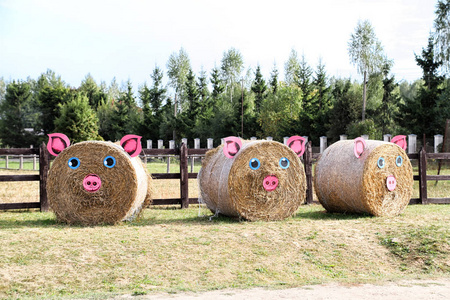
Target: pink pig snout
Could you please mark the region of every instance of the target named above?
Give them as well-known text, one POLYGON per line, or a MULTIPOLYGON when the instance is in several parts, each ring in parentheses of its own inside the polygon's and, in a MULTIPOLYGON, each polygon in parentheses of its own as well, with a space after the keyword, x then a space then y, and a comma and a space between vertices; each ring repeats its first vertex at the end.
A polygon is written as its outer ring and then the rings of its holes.
POLYGON ((263 182, 263 186, 266 191, 274 191, 277 187, 279 182, 278 178, 274 175, 269 175, 265 177, 263 182))
POLYGON ((86 176, 83 181, 83 186, 86 191, 91 193, 95 192, 99 190, 101 186, 101 180, 99 176, 95 174, 90 174, 86 176))
POLYGON ((386 184, 389 191, 391 191, 395 190, 396 186, 396 179, 393 175, 389 175, 386 180, 386 184))

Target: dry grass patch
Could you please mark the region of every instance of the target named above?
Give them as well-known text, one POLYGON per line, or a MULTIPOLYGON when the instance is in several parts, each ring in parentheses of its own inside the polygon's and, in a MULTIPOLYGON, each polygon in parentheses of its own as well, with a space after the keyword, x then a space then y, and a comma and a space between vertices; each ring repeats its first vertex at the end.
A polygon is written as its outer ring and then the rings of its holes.
MULTIPOLYGON (((24 182, 0 182, 0 203, 10 203, 33 202, 39 202, 39 181, 26 181, 24 182)), ((17 170, 0 170, 0 175, 37 175, 40 173, 38 171, 24 170, 19 171, 17 170)))
MULTIPOLYGON (((446 226, 450 221, 450 206, 409 206, 402 215, 395 218, 331 214, 325 213, 321 205, 301 206, 293 217, 277 222, 242 222, 223 217, 211 217, 211 213, 206 208, 193 206, 189 209, 182 210, 171 207, 155 207, 145 210, 140 220, 115 226, 73 227, 57 223, 52 213, 26 212, 0 212, 0 298, 51 298, 92 297, 105 298, 125 293, 138 295, 160 291, 176 292, 185 290, 198 291, 227 288, 246 288, 258 286, 277 288, 300 286, 307 284, 332 282, 360 283, 423 277, 449 276, 448 261, 449 230, 446 226), (396 237, 411 249, 418 249, 425 237, 435 242, 440 254, 432 257, 434 267, 426 270, 423 265, 413 263, 414 257, 400 258, 383 240, 396 237), (427 235, 412 236, 413 231, 425 231, 427 235)), ((432 254, 425 253, 424 260, 432 254)))

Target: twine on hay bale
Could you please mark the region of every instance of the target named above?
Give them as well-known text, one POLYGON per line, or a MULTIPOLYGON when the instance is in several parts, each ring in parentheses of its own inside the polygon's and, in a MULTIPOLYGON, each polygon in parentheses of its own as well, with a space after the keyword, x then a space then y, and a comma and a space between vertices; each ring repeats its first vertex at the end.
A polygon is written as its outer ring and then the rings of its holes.
MULTIPOLYGON (((49 171, 47 189, 49 204, 59 221, 71 224, 93 225, 98 224, 114 224, 120 221, 130 221, 137 217, 143 208, 151 203, 151 196, 152 184, 150 175, 137 154, 132 157, 126 152, 121 146, 110 142, 89 141, 78 143, 63 149, 55 159, 49 171), (94 185, 99 186, 98 191, 94 185)), ((61 141, 57 141, 52 143, 57 145, 61 141)))
MULTIPOLYGON (((280 143, 272 141, 241 141, 235 137, 232 143, 236 143, 236 153, 232 151, 232 157, 224 155, 224 147, 228 147, 227 144, 218 147, 207 152, 198 176, 201 197, 199 201, 205 203, 212 212, 232 217, 237 217, 252 221, 261 220, 267 221, 280 220, 292 215, 305 200, 306 194, 306 179, 303 165, 295 152, 288 147, 280 143), (250 163, 253 158, 258 159, 260 166, 256 169, 252 169, 250 163), (287 158, 290 165, 286 168, 282 168, 279 160, 283 158, 287 158), (271 185, 278 180, 278 186, 271 185)), ((298 145, 304 139, 295 141, 298 145)))
POLYGON ((406 148, 406 140, 402 138, 396 138, 397 144, 372 140, 365 141, 359 138, 354 140, 339 141, 327 148, 320 157, 315 167, 314 186, 317 197, 326 210, 330 212, 337 212, 366 213, 376 216, 394 216, 400 214, 409 203, 413 188, 413 176, 411 162, 402 147, 406 148))

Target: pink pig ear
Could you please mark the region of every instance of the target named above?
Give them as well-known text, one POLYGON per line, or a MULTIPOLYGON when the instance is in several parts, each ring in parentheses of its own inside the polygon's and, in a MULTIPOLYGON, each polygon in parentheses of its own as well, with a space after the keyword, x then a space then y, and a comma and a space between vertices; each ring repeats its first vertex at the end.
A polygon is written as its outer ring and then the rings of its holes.
POLYGON ((360 137, 354 140, 354 153, 357 158, 360 158, 365 149, 367 145, 365 139, 360 137))
POLYGON ((293 150, 297 155, 299 157, 301 157, 303 154, 305 150, 305 143, 306 139, 300 136, 291 136, 287 141, 287 146, 293 150))
POLYGON ((238 137, 231 136, 229 137, 224 138, 224 143, 223 152, 226 157, 232 159, 238 153, 242 146, 242 142, 241 141, 238 137))
POLYGON ((126 135, 121 139, 120 144, 124 149, 131 157, 135 157, 139 155, 142 150, 141 140, 142 136, 132 135, 126 135))
POLYGON ((56 156, 57 156, 65 149, 70 146, 70 142, 69 138, 65 135, 61 133, 51 133, 53 134, 48 134, 49 138, 48 144, 47 145, 47 149, 51 155, 56 156))
POLYGON ((397 145, 403 149, 404 150, 408 149, 407 148, 407 144, 406 137, 405 135, 397 135, 391 139, 391 142, 397 145))

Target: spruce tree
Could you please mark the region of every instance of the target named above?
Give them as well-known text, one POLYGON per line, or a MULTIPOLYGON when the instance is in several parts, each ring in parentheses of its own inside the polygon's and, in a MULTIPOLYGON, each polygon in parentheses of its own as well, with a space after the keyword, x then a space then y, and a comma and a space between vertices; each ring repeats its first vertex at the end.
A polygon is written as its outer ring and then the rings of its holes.
POLYGON ((32 99, 31 86, 26 82, 17 82, 13 81, 7 85, 6 90, 5 99, 0 104, 0 138, 2 141, 3 146, 18 147, 29 147, 31 142, 33 144, 33 136, 25 130, 27 115, 27 107, 32 99))
POLYGON ((101 139, 98 133, 98 118, 95 112, 89 104, 89 99, 83 94, 78 93, 75 98, 60 106, 60 116, 55 121, 55 129, 57 132, 61 132, 67 135, 70 139, 72 143, 89 140, 97 140, 101 139))
POLYGON ((253 82, 251 89, 255 94, 255 109, 256 113, 259 113, 261 105, 262 102, 265 97, 265 93, 267 89, 267 87, 264 79, 261 73, 260 67, 258 64, 255 74, 255 79, 253 82))

